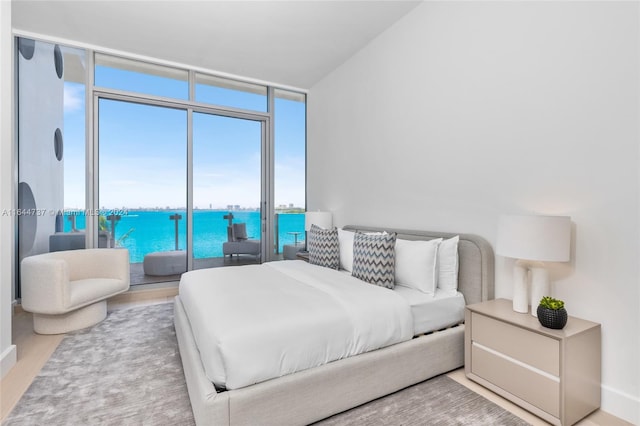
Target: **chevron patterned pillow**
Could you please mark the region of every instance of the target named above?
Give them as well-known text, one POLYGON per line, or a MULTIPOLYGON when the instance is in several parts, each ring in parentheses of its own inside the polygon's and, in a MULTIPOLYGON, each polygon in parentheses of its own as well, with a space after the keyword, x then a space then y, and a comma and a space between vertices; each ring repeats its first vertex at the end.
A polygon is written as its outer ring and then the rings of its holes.
POLYGON ((371 235, 360 233, 356 233, 354 237, 352 277, 353 276, 369 283, 393 289, 395 285, 394 277, 395 275, 395 249, 396 233, 391 233, 379 235, 371 235))
POLYGON ((339 244, 337 228, 328 229, 324 229, 314 224, 309 231, 308 243, 309 263, 334 269, 339 269, 339 244))

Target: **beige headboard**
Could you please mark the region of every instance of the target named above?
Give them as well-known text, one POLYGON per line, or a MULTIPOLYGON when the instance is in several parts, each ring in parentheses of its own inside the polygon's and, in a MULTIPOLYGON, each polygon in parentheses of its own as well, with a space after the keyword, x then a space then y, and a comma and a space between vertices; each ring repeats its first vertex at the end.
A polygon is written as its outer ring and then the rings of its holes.
POLYGON ((385 231, 397 233, 397 238, 412 240, 428 240, 436 238, 449 238, 459 235, 460 241, 458 246, 459 260, 459 268, 458 285, 459 291, 463 293, 467 304, 476 303, 494 298, 494 252, 488 241, 479 236, 471 234, 462 234, 427 231, 410 230, 352 225, 348 225, 343 228, 352 231, 375 232, 385 231))

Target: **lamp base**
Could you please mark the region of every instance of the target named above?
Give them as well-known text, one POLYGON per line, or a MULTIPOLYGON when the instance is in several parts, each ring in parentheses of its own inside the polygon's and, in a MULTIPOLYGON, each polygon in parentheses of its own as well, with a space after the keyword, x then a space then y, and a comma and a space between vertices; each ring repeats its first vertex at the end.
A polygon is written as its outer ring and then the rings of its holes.
POLYGON ((513 308, 514 311, 521 313, 528 313, 528 294, 527 287, 528 267, 527 263, 519 260, 515 263, 513 272, 514 276, 513 308))
POLYGON ((548 272, 542 263, 537 263, 530 266, 531 276, 531 314, 537 318, 537 308, 541 299, 545 296, 550 296, 550 289, 548 272))
POLYGON ((542 297, 550 295, 549 277, 548 272, 542 262, 530 262, 519 260, 514 264, 514 281, 513 310, 517 312, 524 313, 529 312, 528 287, 529 277, 531 280, 531 314, 537 318, 537 308, 542 297))

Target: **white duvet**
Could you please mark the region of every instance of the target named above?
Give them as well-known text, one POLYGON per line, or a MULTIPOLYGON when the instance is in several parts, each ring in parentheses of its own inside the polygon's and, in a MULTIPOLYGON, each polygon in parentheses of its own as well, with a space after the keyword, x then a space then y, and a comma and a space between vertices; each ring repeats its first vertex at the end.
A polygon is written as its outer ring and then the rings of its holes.
POLYGON ((388 289, 369 284, 334 270, 313 265, 300 261, 282 261, 255 265, 191 271, 182 275, 179 291, 180 297, 187 314, 206 374, 216 386, 235 389, 411 339, 413 335, 413 320, 410 306, 405 299, 388 289))

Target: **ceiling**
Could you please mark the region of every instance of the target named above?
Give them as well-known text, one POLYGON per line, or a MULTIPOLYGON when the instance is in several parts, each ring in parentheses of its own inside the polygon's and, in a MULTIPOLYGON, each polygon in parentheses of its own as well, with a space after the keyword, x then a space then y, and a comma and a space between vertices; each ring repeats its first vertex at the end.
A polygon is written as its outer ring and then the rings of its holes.
POLYGON ((54 1, 12 0, 12 24, 16 33, 26 35, 41 35, 80 43, 82 47, 119 51, 287 87, 308 89, 418 5, 420 1, 182 1, 96 1, 92 0, 54 1))

